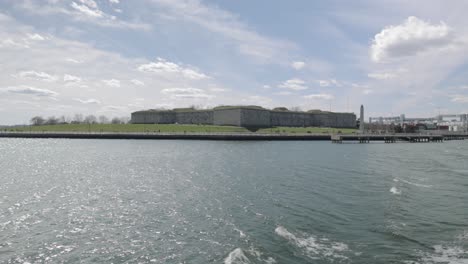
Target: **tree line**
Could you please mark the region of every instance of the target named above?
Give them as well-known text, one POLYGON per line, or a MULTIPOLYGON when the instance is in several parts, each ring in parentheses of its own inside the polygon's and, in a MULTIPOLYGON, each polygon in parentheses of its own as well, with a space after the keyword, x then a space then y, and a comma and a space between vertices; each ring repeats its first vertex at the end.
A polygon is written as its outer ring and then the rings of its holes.
POLYGON ((90 115, 84 116, 81 114, 76 114, 72 117, 66 116, 62 116, 58 117, 52 116, 46 118, 41 116, 36 116, 32 117, 30 121, 31 125, 37 126, 42 125, 50 125, 71 124, 127 124, 131 121, 129 117, 116 117, 110 118, 106 116, 102 115, 97 117, 94 115, 90 115))

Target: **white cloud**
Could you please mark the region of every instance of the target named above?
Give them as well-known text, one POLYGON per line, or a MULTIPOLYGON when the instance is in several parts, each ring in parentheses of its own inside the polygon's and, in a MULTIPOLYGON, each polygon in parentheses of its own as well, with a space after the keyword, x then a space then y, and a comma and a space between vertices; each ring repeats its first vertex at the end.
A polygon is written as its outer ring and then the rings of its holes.
POLYGON ((341 85, 337 80, 333 79, 328 79, 330 80, 318 80, 319 85, 322 87, 328 87, 333 85, 334 86, 341 86, 341 85))
POLYGON ((136 79, 131 79, 133 80, 129 81, 135 85, 140 86, 144 86, 145 84, 145 83, 141 81, 136 79))
POLYGON ((373 91, 372 89, 366 89, 361 92, 365 95, 368 95, 374 92, 373 91))
POLYGON ((86 5, 80 5, 74 2, 72 2, 71 7, 79 12, 88 16, 95 17, 103 17, 104 13, 101 10, 97 9, 93 9, 86 5))
POLYGON ((304 90, 308 88, 303 80, 295 78, 286 81, 280 85, 279 86, 280 88, 284 88, 294 90, 304 90))
POLYGON ((334 96, 330 94, 321 93, 319 94, 312 94, 304 96, 304 98, 308 99, 321 100, 330 100, 334 99, 334 96))
POLYGON ((77 64, 79 64, 83 63, 83 61, 74 59, 72 58, 67 58, 65 61, 77 64))
POLYGON ((118 0, 109 0, 109 2, 114 4, 118 4, 121 2, 118 0))
POLYGON ((213 92, 224 92, 229 91, 229 89, 217 87, 212 88, 208 89, 213 92))
POLYGON ((239 16, 214 6, 205 5, 200 1, 154 0, 152 1, 162 7, 159 9, 164 18, 168 18, 171 24, 175 20, 179 20, 202 27, 206 30, 213 32, 230 40, 237 46, 240 53, 259 60, 266 61, 275 60, 282 64, 285 58, 289 56, 288 52, 297 47, 291 42, 269 38, 261 35, 253 30, 249 29, 247 25, 239 19, 239 16))
POLYGON ((47 39, 39 34, 35 33, 36 34, 27 34, 28 38, 32 40, 42 41, 47 39))
POLYGON ((65 74, 63 79, 64 79, 65 82, 80 82, 83 80, 80 77, 72 75, 66 74, 65 74))
POLYGON ((121 28, 125 28, 141 30, 151 30, 151 25, 139 22, 129 21, 119 19, 116 17, 105 13, 99 9, 95 1, 85 1, 73 2, 69 5, 66 1, 60 1, 56 3, 41 1, 25 1, 17 6, 31 13, 44 16, 49 16, 59 14, 61 14, 81 22, 92 23, 104 27, 121 28))
POLYGON ((468 103, 468 96, 466 95, 453 95, 451 100, 452 102, 461 103, 468 103))
POLYGON ((50 75, 50 74, 44 72, 28 71, 21 71, 23 72, 19 72, 15 77, 26 79, 38 80, 41 81, 52 82, 57 81, 58 77, 54 75, 50 75))
POLYGON ((384 72, 380 73, 369 73, 368 76, 370 78, 380 80, 384 80, 396 78, 397 76, 396 74, 387 72, 384 72))
POLYGON ((112 79, 108 80, 102 80, 102 82, 108 86, 113 87, 120 87, 120 81, 115 79, 112 79))
POLYGON ((292 95, 293 93, 289 91, 283 91, 275 93, 275 95, 292 95))
POLYGON ((214 97, 213 95, 207 94, 204 90, 196 88, 192 88, 191 87, 187 88, 168 88, 161 90, 161 93, 171 95, 172 97, 179 98, 190 98, 194 99, 199 98, 204 98, 209 99, 214 97))
POLYGON ((30 48, 30 46, 26 43, 24 41, 20 42, 11 38, 7 38, 5 39, 0 41, 0 47, 7 48, 17 49, 21 49, 30 48))
POLYGON ((137 70, 143 72, 166 73, 173 73, 180 74, 185 77, 190 79, 197 80, 205 79, 210 78, 204 74, 193 69, 183 67, 175 63, 165 60, 161 58, 157 58, 157 62, 152 62, 138 66, 137 70))
POLYGON ((98 6, 96 2, 92 0, 79 0, 80 3, 81 1, 81 3, 86 5, 91 8, 95 8, 94 9, 98 8, 98 6))
POLYGON ((83 99, 75 98, 74 100, 83 104, 99 104, 102 103, 98 100, 93 98, 87 99, 83 99))
POLYGON ((265 89, 271 89, 271 86, 269 85, 263 85, 262 88, 265 89))
POLYGON ((11 87, 4 89, 3 90, 10 93, 18 94, 31 95, 43 97, 52 97, 57 95, 59 94, 55 92, 47 89, 41 89, 33 87, 27 86, 20 86, 16 87, 11 87))
POLYGON ((412 56, 428 50, 447 47, 455 42, 455 36, 451 28, 442 22, 440 24, 434 25, 417 18, 417 17, 412 16, 407 18, 403 24, 395 26, 389 26, 383 29, 380 33, 376 34, 371 47, 371 59, 375 62, 384 62, 396 58, 412 56))
POLYGON ((300 70, 305 67, 306 63, 305 65, 305 62, 301 61, 296 61, 291 64, 291 65, 294 69, 299 70, 300 70))

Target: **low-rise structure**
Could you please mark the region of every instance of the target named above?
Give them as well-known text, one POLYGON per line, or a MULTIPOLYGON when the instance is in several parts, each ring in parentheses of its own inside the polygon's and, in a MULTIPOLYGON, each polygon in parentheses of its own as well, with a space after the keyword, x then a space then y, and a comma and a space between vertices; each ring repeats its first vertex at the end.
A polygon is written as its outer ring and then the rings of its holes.
POLYGON ((148 110, 138 111, 131 114, 131 122, 135 124, 197 124, 220 125, 227 125, 254 128, 275 127, 279 126, 298 127, 321 127, 354 128, 356 125, 356 115, 353 113, 344 113, 328 112, 317 110, 312 110, 307 112, 295 111, 290 111, 284 108, 277 108, 270 110, 257 106, 220 106, 212 109, 202 110, 197 110, 190 108, 182 108, 170 110, 148 110))

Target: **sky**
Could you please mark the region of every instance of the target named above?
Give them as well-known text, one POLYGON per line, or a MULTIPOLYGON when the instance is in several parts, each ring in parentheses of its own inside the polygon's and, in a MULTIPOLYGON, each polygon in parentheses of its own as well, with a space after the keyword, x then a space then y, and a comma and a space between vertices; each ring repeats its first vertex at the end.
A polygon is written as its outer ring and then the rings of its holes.
POLYGON ((145 109, 197 106, 203 108, 221 105, 259 105, 267 108, 280 107, 298 107, 303 110, 317 109, 358 113, 361 103, 365 106, 366 116, 386 116, 431 117, 440 114, 468 113, 468 15, 468 0, 415 0, 295 1, 244 0, 1 0, 0 8, 0 125, 25 124, 34 116, 66 116, 83 115, 130 116, 130 112, 145 109))

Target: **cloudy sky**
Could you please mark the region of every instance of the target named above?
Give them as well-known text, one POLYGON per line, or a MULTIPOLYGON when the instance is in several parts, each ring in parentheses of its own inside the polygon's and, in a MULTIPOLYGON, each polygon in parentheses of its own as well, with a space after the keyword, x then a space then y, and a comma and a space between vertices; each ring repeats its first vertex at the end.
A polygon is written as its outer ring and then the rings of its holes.
POLYGON ((0 8, 0 124, 27 123, 32 116, 72 116, 76 113, 113 116, 128 116, 131 111, 151 108, 193 106, 209 107, 224 104, 299 107, 305 110, 312 109, 358 112, 360 104, 365 104, 367 116, 392 115, 433 116, 439 113, 468 113, 468 26, 468 0, 341 1, 193 0, 1 0, 0 8))

